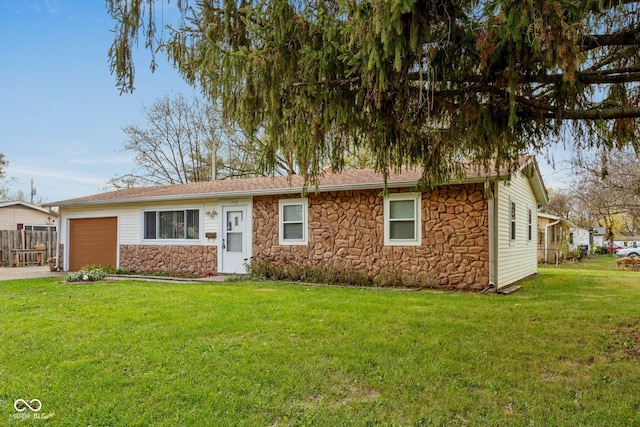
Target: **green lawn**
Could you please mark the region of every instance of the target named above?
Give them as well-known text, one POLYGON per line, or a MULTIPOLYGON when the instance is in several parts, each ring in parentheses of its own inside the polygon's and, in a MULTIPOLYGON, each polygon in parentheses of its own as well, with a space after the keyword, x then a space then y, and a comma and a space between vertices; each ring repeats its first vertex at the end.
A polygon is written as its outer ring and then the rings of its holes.
POLYGON ((524 284, 521 290, 509 296, 430 291, 416 292, 261 283, 172 284, 131 281, 89 284, 58 284, 53 280, 0 281, 0 424, 18 425, 90 426, 299 426, 378 425, 401 426, 565 426, 640 426, 640 272, 617 272, 614 258, 600 258, 562 268, 541 268, 539 277, 524 284), (38 413, 15 411, 14 401, 40 399, 43 408, 38 413))

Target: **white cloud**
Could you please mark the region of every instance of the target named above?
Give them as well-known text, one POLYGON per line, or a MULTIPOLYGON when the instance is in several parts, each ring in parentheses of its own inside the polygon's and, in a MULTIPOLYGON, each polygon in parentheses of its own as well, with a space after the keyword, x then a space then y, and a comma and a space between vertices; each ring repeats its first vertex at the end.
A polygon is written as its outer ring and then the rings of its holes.
POLYGON ((67 159, 69 163, 85 166, 108 165, 132 165, 132 161, 130 157, 118 156, 109 156, 105 157, 101 157, 97 158, 93 157, 79 158, 73 158, 67 159))
POLYGON ((10 182, 11 192, 20 190, 28 194, 30 191, 31 179, 37 191, 38 197, 42 197, 46 201, 61 200, 103 192, 109 178, 116 174, 110 168, 102 169, 95 167, 75 170, 68 168, 63 169, 39 163, 32 165, 12 161, 7 169, 6 173, 7 179, 16 178, 10 182))
POLYGON ((65 170, 49 170, 38 167, 38 168, 13 167, 10 165, 7 171, 7 176, 15 176, 22 181, 21 177, 36 178, 44 178, 53 179, 59 182, 69 182, 84 183, 92 185, 104 185, 107 179, 88 173, 81 173, 65 170))

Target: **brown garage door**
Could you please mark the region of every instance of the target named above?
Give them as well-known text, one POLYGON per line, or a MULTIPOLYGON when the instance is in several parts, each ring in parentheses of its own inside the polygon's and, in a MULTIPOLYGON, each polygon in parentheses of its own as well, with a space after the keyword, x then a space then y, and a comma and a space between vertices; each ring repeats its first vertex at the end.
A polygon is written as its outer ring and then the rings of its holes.
POLYGON ((90 218, 74 219, 70 220, 69 237, 69 269, 72 271, 77 271, 87 264, 116 265, 117 259, 117 217, 106 217, 104 218, 90 218))

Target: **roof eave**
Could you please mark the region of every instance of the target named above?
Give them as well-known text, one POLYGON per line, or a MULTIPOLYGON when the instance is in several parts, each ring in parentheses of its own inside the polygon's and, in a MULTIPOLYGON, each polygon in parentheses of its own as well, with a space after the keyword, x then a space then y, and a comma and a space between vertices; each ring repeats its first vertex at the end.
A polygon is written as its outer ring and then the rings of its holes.
POLYGON ((0 207, 7 207, 19 205, 24 207, 38 211, 42 213, 57 216, 59 215, 55 212, 43 208, 51 205, 46 204, 42 204, 42 207, 30 204, 25 202, 19 201, 9 201, 7 202, 1 202, 0 207))
MULTIPOLYGON (((302 194, 304 187, 289 187, 287 188, 276 188, 260 190, 248 190, 221 192, 214 193, 178 194, 115 199, 101 200, 97 200, 61 202, 56 202, 46 205, 51 206, 65 207, 114 204, 135 203, 181 200, 189 200, 210 198, 217 199, 242 198, 260 195, 295 194, 302 194)), ((320 186, 317 191, 322 192, 375 189, 384 187, 384 183, 372 183, 363 185, 354 185, 350 184, 346 185, 320 186)), ((418 181, 412 181, 408 182, 396 182, 388 184, 388 187, 393 188, 411 186, 415 186, 418 181)), ((314 190, 306 189, 310 192, 314 192, 314 190)))
MULTIPOLYGON (((209 198, 218 199, 241 198, 263 195, 294 194, 302 194, 305 190, 311 193, 318 192, 329 192, 363 190, 372 190, 384 188, 384 181, 353 185, 352 184, 330 185, 319 186, 317 190, 310 188, 297 187, 275 188, 260 190, 244 190, 212 193, 180 194, 165 195, 102 200, 82 200, 63 202, 65 201, 49 203, 45 206, 69 207, 80 206, 91 206, 115 204, 136 203, 143 203, 163 201, 192 200, 209 198)), ((415 187, 419 180, 404 180, 402 181, 393 181, 387 183, 387 188, 398 188, 415 187)), ((479 177, 452 181, 447 184, 476 183, 484 182, 493 177, 479 177)))
POLYGON ((532 157, 524 164, 520 170, 523 171, 527 168, 532 168, 532 173, 527 176, 531 182, 533 191, 539 206, 544 206, 548 205, 549 201, 549 196, 543 181, 541 172, 534 156, 530 156, 532 157))

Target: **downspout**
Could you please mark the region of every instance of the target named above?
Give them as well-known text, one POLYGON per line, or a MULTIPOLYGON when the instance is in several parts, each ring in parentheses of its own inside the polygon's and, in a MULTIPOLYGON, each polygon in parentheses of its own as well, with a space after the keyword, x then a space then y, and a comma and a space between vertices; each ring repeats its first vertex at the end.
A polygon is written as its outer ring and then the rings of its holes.
POLYGON ((544 239, 545 241, 544 252, 544 256, 545 262, 548 262, 548 231, 549 227, 559 224, 562 221, 559 219, 554 222, 550 223, 545 226, 545 235, 544 239))
POLYGON ((60 243, 62 228, 62 221, 59 220, 58 225, 58 229, 56 235, 56 259, 54 269, 55 271, 59 271, 63 269, 59 266, 60 254, 60 243))
POLYGON ((485 182, 485 197, 487 198, 488 212, 489 240, 489 289, 494 289, 498 286, 497 279, 497 241, 496 243, 497 235, 497 209, 496 205, 497 201, 497 187, 494 190, 495 182, 485 182))

